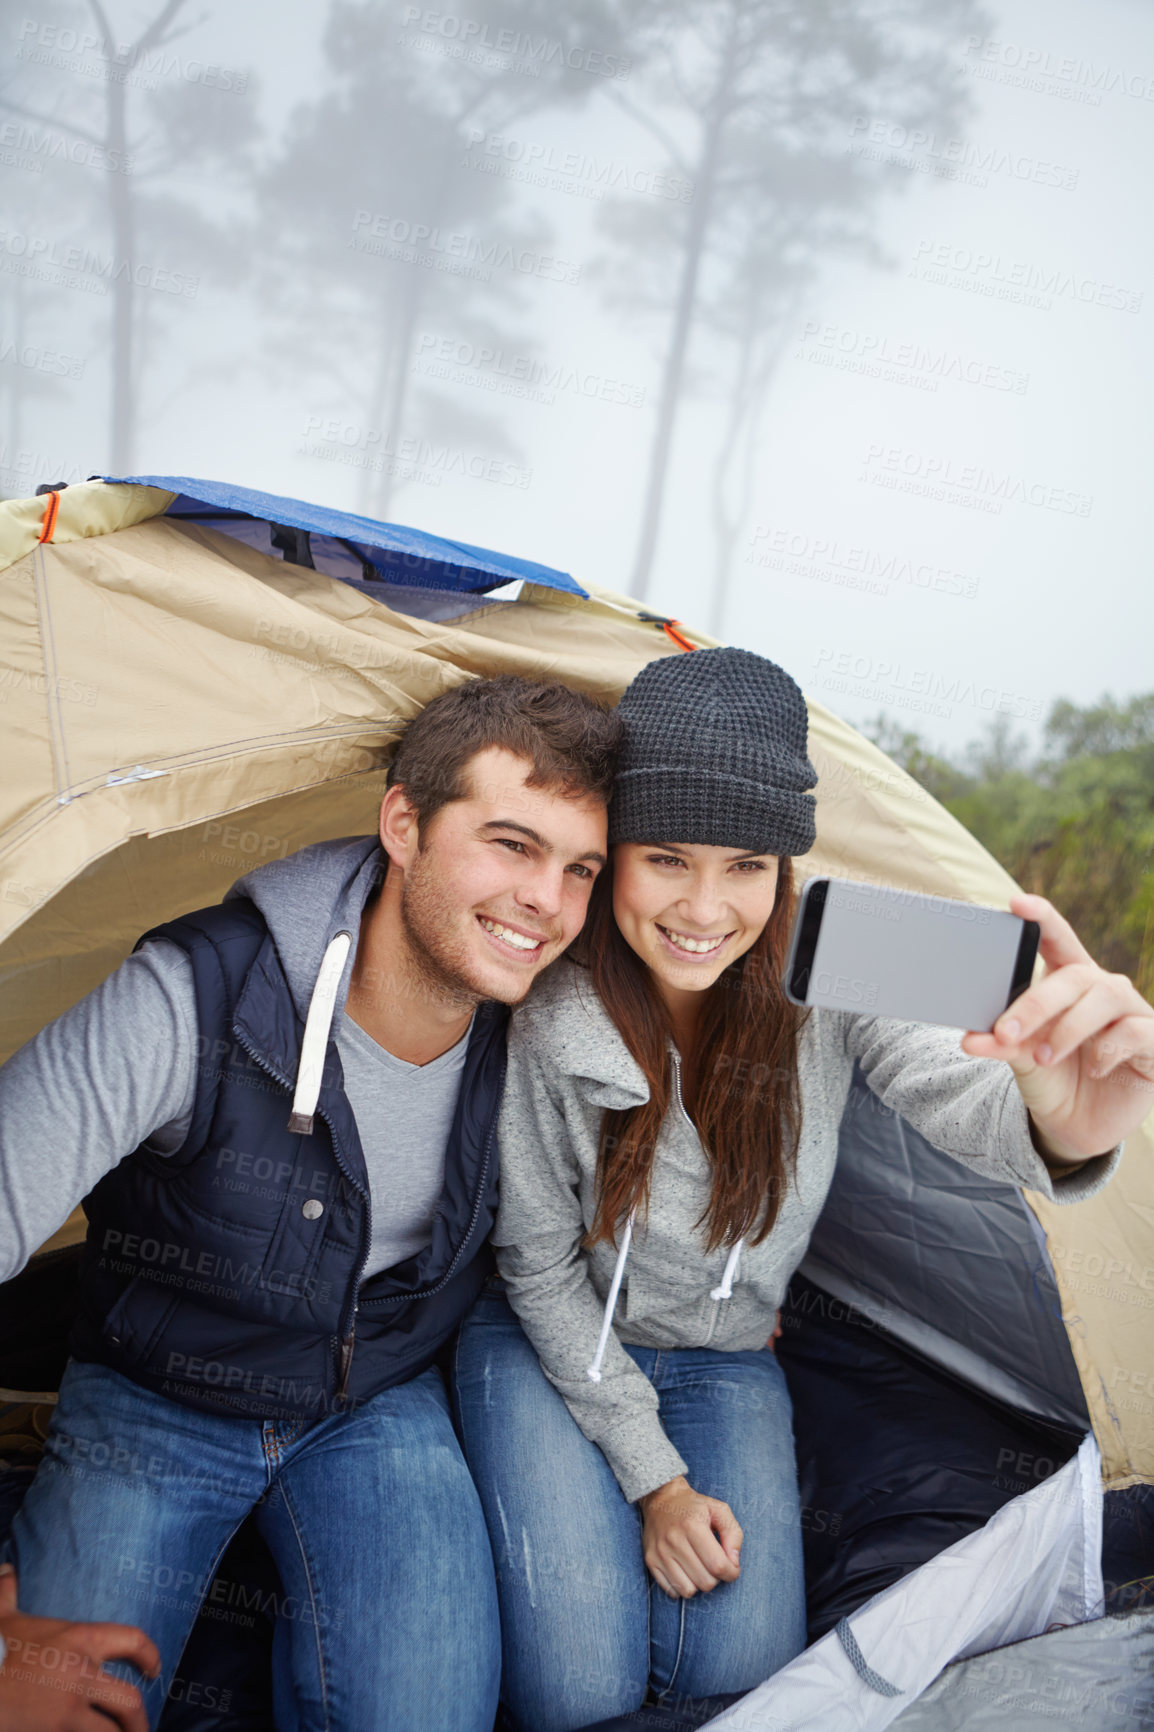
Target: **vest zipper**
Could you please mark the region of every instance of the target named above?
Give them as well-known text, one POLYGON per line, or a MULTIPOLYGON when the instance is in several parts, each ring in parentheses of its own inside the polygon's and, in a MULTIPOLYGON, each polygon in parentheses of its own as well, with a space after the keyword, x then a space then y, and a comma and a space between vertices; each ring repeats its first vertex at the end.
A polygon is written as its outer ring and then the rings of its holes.
POLYGON ((355 1326, 356 1304, 354 1310, 348 1335, 339 1345, 339 1379, 336 1390, 334 1400, 344 1403, 347 1397, 355 1340, 355 1326))
MULTIPOLYGON (((441 1291, 451 1278, 473 1234, 479 1215, 488 1171, 497 1115, 494 1110, 489 1126, 483 1151, 481 1171, 476 1189, 473 1208, 468 1228, 444 1275, 435 1284, 408 1294, 385 1296, 369 1302, 373 1304, 392 1304, 404 1300, 424 1299, 441 1291)), ((355 1341, 355 1322, 358 1305, 355 1301, 348 1334, 340 1346, 340 1377, 335 1398, 342 1401, 346 1399, 355 1341)))
MULTIPOLYGON (((333 1340, 337 1351, 337 1379, 334 1400, 346 1401, 354 1349, 359 1287, 371 1240, 371 1199, 366 1191, 366 1230, 362 1234, 362 1253, 352 1289, 352 1305, 342 1317, 342 1333, 333 1340)), ((481 1209, 499 1110, 494 1107, 486 1136, 473 1208, 468 1228, 444 1275, 429 1287, 407 1294, 384 1296, 370 1303, 383 1305, 432 1296, 443 1289, 453 1275, 473 1234, 481 1209)), ((243 1048, 260 1067, 291 1094, 292 1084, 246 1040, 234 1026, 234 1032, 243 1048)), ((318 1105, 318 1114, 329 1128, 337 1163, 351 1184, 360 1190, 343 1157, 335 1129, 318 1105)))
MULTIPOLYGON (((351 1289, 351 1306, 347 1301, 339 1325, 339 1335, 333 1338, 336 1349, 337 1377, 334 1400, 342 1403, 346 1400, 354 1346, 358 1291, 371 1240, 371 1199, 367 1190, 362 1192, 365 1199, 365 1217, 362 1232, 361 1255, 351 1289)), ((234 1025, 233 1031, 244 1049, 254 1062, 291 1094, 294 1085, 260 1054, 234 1025)), ((318 1105, 317 1114, 328 1126, 337 1163, 348 1182, 360 1192, 361 1188, 352 1174, 343 1156, 334 1126, 318 1105)))
MULTIPOLYGON (((495 1110, 487 1134, 482 1157, 482 1165, 475 1194, 473 1209, 467 1231, 443 1276, 435 1284, 408 1294, 385 1296, 369 1302, 373 1304, 390 1304, 429 1297, 442 1290, 451 1278, 473 1234, 481 1208, 497 1117, 495 1110)), ((340 1376, 335 1399, 342 1401, 346 1400, 355 1342, 355 1325, 358 1303, 354 1302, 348 1334, 340 1344, 339 1357, 340 1376)), ((357 1286, 359 1290, 360 1274, 358 1270, 357 1286)))

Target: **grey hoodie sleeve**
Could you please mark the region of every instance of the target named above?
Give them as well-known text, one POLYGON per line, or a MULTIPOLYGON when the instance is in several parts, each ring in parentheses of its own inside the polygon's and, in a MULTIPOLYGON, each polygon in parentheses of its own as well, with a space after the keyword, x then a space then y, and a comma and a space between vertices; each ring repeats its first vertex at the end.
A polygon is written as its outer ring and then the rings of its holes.
POLYGON ((549 1086, 547 1057, 536 1053, 514 1017, 509 1042, 507 1079, 499 1129, 501 1163, 498 1219, 493 1236, 499 1271, 508 1286, 509 1298, 550 1382, 556 1387, 585 1436, 600 1447, 630 1503, 687 1471, 687 1466, 666 1435, 659 1418, 657 1392, 610 1330, 599 1383, 592 1382, 586 1373, 600 1329, 603 1306, 592 1283, 581 1244, 585 1229, 578 1189, 579 1176, 562 1111, 549 1086))
POLYGON ((197 1017, 191 966, 179 947, 158 939, 131 955, 98 987, 34 1037, 0 1069, 0 1282, 16 1274, 103 1176, 146 1140, 160 1154, 174 1153, 186 1136, 195 1100, 197 1017))
POLYGON ((845 1014, 847 1051, 859 1061, 871 1090, 938 1149, 990 1178, 1034 1190, 1056 1204, 1075 1203, 1093 1195, 1107 1183, 1121 1158, 1121 1145, 1053 1177, 1031 1140, 1028 1112, 1009 1065, 995 1059, 969 1056, 960 1049, 962 1030, 845 1014))

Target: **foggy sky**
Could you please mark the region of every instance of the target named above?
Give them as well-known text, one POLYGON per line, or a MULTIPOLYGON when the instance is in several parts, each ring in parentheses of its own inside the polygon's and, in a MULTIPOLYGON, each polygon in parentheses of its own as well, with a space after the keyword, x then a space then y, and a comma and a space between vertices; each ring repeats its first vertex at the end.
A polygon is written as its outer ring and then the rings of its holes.
MULTIPOLYGON (((1003 0, 977 43, 960 36, 949 48, 973 107, 962 125, 915 139, 883 113, 844 113, 844 148, 907 160, 871 208, 870 229, 884 259, 825 258, 788 319, 750 464, 750 502, 741 519, 723 636, 783 662, 809 693, 855 723, 880 711, 954 750, 1001 711, 1034 738, 1051 700, 1151 690, 1149 549, 1154 248, 1147 208, 1154 124, 1154 16, 1135 0, 1003 0)), ((440 391, 436 425, 413 395, 406 450, 455 452, 455 462, 421 461, 389 506, 393 519, 560 567, 583 579, 628 591, 669 315, 611 305, 601 264, 613 255, 600 200, 575 191, 572 166, 534 184, 509 172, 520 164, 610 161, 646 190, 669 165, 652 135, 612 99, 643 97, 643 81, 585 73, 596 85, 584 102, 544 108, 508 126, 506 151, 480 141, 459 169, 464 196, 495 169, 507 201, 496 231, 534 224, 576 281, 496 271, 486 293, 501 328, 488 363, 450 299, 420 318, 410 361, 415 391, 440 391)), ((259 227, 249 180, 190 162, 133 189, 229 221, 240 264, 216 235, 185 230, 139 246, 151 267, 196 273, 195 294, 148 293, 136 456, 138 472, 211 476, 355 510, 372 439, 357 381, 364 335, 319 298, 313 324, 342 354, 328 372, 307 365, 308 324, 286 340, 245 245, 259 227)), ((25 284, 23 341, 76 358, 81 376, 65 379, 5 358, 0 387, 38 382, 3 429, 0 491, 108 470, 109 306, 97 294, 25 284)), ((715 558, 709 491, 733 351, 703 327, 689 346, 690 383, 678 418, 650 603, 692 623, 707 624, 715 558)), ((184 68, 170 82, 196 88, 194 60, 241 73, 262 127, 254 161, 266 164, 326 76, 321 55, 325 6, 208 0, 207 16, 177 44, 184 68)), ((4 230, 100 244, 106 169, 72 161, 34 171, 7 114, 4 230)), ((69 63, 26 56, 84 10, 34 4, 4 12, 5 93, 67 117, 98 81, 69 63)), ((427 77, 450 41, 390 2, 400 55, 427 77)), ((329 190, 342 231, 355 238, 357 205, 334 173, 329 190)), ((4 338, 14 337, 14 277, 0 274, 4 338)), ((126 34, 156 10, 119 4, 112 13, 126 34)), ((483 4, 458 16, 500 24, 499 6, 483 4)), ((616 193, 643 216, 654 191, 616 193)), ((373 218, 412 217, 380 204, 373 218)))

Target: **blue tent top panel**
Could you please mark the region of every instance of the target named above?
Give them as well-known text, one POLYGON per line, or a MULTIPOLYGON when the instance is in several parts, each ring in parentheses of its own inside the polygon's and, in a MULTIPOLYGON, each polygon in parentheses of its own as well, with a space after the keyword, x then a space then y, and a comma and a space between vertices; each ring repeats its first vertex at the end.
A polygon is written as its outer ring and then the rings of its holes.
MULTIPOLYGON (((217 521, 223 530, 229 517, 255 520, 324 537, 368 563, 383 579, 417 588, 482 592, 519 579, 583 597, 588 594, 567 573, 468 544, 430 535, 410 527, 388 523, 244 487, 184 477, 139 475, 130 477, 101 477, 109 483, 148 485, 177 493, 167 515, 217 521)), ((327 562, 316 561, 320 569, 327 569, 327 562)), ((346 575, 334 568, 333 575, 346 575)))

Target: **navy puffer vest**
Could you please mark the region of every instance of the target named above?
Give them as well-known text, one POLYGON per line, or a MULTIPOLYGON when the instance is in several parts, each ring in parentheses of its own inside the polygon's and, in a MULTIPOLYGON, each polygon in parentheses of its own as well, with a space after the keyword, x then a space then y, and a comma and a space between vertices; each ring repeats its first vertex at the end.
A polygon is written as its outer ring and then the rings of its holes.
POLYGON ((145 935, 180 945, 193 965, 198 1017, 197 1090, 190 1131, 180 1151, 165 1157, 143 1146, 104 1177, 84 1202, 88 1220, 80 1315, 72 1341, 75 1357, 103 1362, 143 1385, 193 1408, 258 1419, 315 1418, 355 1404, 423 1372, 469 1307, 490 1267, 487 1239, 495 1217, 497 1169, 496 1122, 504 1080, 507 1011, 496 1004, 481 1005, 474 1022, 446 1156, 445 1181, 430 1243, 411 1259, 359 1284, 371 1234, 366 1166, 335 1043, 330 1039, 311 1133, 291 1133, 288 1124, 304 1028, 263 917, 252 903, 240 898, 165 924, 145 935))

